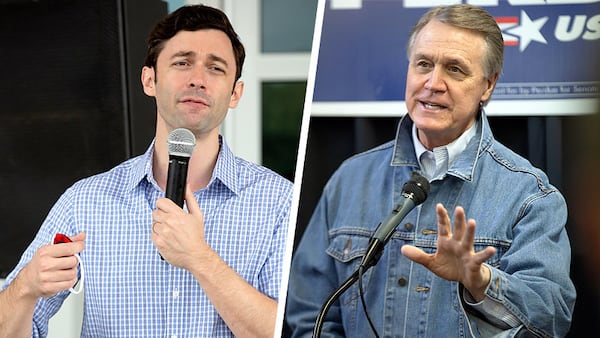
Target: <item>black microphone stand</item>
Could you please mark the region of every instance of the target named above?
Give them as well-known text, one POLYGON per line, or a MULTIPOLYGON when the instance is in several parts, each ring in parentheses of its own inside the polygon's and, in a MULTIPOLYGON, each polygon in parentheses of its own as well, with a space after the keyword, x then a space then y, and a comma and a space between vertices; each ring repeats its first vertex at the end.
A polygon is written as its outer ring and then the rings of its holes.
POLYGON ((347 280, 338 287, 335 292, 330 295, 330 296, 323 305, 316 320, 314 328, 312 338, 319 338, 321 334, 323 324, 325 316, 329 310, 332 305, 339 297, 343 293, 358 280, 359 274, 359 270, 356 270, 347 280))
MULTIPOLYGON (((402 193, 406 198, 405 203, 412 202, 408 204, 403 203, 394 208, 394 213, 384 222, 386 231, 383 231, 383 238, 379 238, 378 233, 382 223, 379 224, 375 231, 374 236, 370 239, 368 248, 363 257, 358 269, 331 294, 323 305, 316 320, 313 332, 313 338, 320 338, 322 328, 325 316, 332 305, 339 297, 343 293, 353 284, 358 281, 367 270, 377 264, 383 252, 385 246, 395 232, 395 228, 402 218, 404 218, 412 208, 424 202, 430 189, 429 183, 426 178, 414 172, 410 180, 403 185, 402 193), (395 226, 389 229, 387 227, 390 223, 395 226)), ((375 330, 371 321, 367 313, 367 318, 372 329, 375 330)), ((365 305, 363 300, 363 307, 366 311, 365 305)))
POLYGON ((372 239, 369 245, 368 251, 365 254, 359 268, 334 291, 328 298, 323 305, 316 320, 312 338, 319 338, 321 334, 323 323, 326 315, 333 303, 348 289, 370 268, 377 264, 383 252, 384 246, 391 234, 384 243, 376 239, 372 239))

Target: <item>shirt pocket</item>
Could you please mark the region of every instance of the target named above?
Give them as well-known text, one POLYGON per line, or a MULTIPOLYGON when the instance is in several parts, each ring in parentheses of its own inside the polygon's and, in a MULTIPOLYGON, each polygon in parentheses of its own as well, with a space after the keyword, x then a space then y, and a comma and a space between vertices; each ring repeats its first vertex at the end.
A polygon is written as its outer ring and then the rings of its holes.
POLYGON ((476 237, 474 240, 474 249, 476 253, 490 246, 494 247, 496 249, 496 253, 490 258, 485 262, 491 266, 497 268, 500 266, 500 261, 502 257, 509 249, 512 243, 511 241, 501 240, 493 238, 481 237, 476 237))
MULTIPOLYGON (((364 229, 352 228, 338 228, 329 232, 330 243, 325 252, 334 259, 336 263, 336 270, 340 285, 354 273, 358 270, 361 261, 368 247, 371 235, 370 231, 364 229)), ((356 302, 359 296, 358 291, 358 283, 354 283, 340 298, 342 303, 347 306, 352 304, 356 305, 356 302)), ((372 268, 364 273, 362 279, 363 289, 367 289, 372 275, 372 268)))
POLYGON ((342 263, 351 263, 356 259, 356 268, 361 261, 357 258, 362 258, 367 249, 371 235, 371 232, 364 229, 354 228, 338 228, 329 232, 330 244, 326 251, 333 258, 342 263))

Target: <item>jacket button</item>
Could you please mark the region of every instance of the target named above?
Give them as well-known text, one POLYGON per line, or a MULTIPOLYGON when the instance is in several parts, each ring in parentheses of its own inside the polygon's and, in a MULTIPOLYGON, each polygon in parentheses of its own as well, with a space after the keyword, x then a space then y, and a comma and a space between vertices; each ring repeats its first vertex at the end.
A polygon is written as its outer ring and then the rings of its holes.
POLYGON ((398 285, 404 287, 402 286, 406 286, 407 282, 408 281, 404 278, 399 278, 398 281, 398 285))
POLYGON ((409 222, 407 222, 406 224, 405 222, 404 228, 409 231, 413 229, 413 224, 409 222))

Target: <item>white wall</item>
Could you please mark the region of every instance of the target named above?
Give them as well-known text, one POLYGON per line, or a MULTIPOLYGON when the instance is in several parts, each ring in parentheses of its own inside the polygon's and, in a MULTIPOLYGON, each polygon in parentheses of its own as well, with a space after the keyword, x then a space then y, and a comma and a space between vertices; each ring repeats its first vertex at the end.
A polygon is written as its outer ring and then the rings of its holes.
POLYGON ((75 338, 80 337, 82 318, 83 320, 83 306, 84 292, 77 294, 71 294, 63 304, 63 305, 57 314, 50 319, 49 326, 49 333, 48 338, 75 338))
MULTIPOLYGON (((83 307, 83 298, 84 291, 79 294, 71 294, 63 304, 59 312, 53 317, 51 319, 49 323, 49 333, 48 338, 75 338, 80 337, 82 319, 83 315, 82 311, 83 307)), ((0 279, 0 285, 4 284, 4 279, 0 279)))

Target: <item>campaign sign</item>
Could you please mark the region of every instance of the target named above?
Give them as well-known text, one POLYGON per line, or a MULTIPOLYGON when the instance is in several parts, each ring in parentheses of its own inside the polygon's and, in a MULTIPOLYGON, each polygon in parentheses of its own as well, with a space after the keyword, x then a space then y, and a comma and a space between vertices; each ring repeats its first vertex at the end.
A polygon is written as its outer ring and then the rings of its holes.
POLYGON ((434 6, 467 3, 483 7, 494 17, 502 31, 505 45, 503 70, 487 110, 488 115, 561 115, 594 113, 598 110, 600 79, 600 0, 475 0, 467 1, 445 0, 326 0, 324 11, 312 109, 314 115, 397 115, 405 113, 404 97, 407 66, 406 44, 412 27, 421 15, 434 6))

